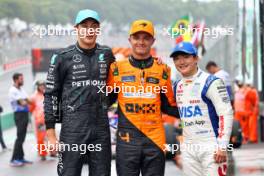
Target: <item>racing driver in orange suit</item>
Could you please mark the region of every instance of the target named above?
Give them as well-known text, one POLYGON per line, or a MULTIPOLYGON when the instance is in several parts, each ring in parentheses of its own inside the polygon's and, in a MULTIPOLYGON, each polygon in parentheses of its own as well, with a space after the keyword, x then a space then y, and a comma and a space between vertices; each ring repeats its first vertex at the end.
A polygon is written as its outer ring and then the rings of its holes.
POLYGON ((118 124, 116 157, 117 167, 117 174, 120 176, 138 176, 141 171, 142 176, 163 176, 165 165, 165 133, 161 116, 161 112, 178 117, 179 115, 173 93, 170 77, 170 68, 166 65, 159 62, 151 56, 150 51, 155 40, 154 35, 154 28, 152 22, 145 20, 137 20, 132 23, 131 27, 129 40, 132 50, 132 55, 128 58, 111 64, 108 80, 108 85, 118 93, 118 107, 119 115, 118 124))

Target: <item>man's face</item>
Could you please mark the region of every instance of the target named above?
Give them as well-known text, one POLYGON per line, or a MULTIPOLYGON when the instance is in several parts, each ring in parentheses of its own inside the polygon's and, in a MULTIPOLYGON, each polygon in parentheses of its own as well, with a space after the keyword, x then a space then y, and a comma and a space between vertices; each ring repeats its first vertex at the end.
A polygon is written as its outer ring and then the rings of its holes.
POLYGON ((211 74, 215 74, 216 72, 216 68, 213 66, 211 66, 207 68, 207 71, 211 74))
POLYGON ((155 40, 151 35, 145 32, 137 32, 129 37, 129 41, 131 45, 133 53, 138 54, 136 55, 144 56, 149 54, 152 46, 155 40))
POLYGON ((95 20, 91 19, 88 19, 83 22, 77 25, 76 27, 78 32, 78 37, 80 41, 87 45, 92 45, 96 43, 96 40, 97 36, 100 32, 100 25, 95 20))
POLYGON ((24 82, 22 74, 21 77, 20 75, 16 81, 19 86, 23 86, 24 82))
POLYGON ((184 76, 186 77, 188 76, 192 76, 196 71, 197 67, 198 57, 196 56, 191 55, 187 54, 179 54, 181 55, 177 55, 173 58, 176 69, 184 76))
POLYGON ((42 84, 38 86, 38 91, 40 91, 42 93, 46 92, 45 91, 45 84, 42 84))

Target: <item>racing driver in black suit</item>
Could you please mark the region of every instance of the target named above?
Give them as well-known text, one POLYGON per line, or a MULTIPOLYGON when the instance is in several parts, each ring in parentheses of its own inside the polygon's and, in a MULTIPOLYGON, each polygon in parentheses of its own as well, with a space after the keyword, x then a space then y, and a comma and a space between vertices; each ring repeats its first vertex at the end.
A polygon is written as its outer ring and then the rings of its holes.
POLYGON ((110 64, 115 60, 110 48, 96 43, 96 38, 99 33, 100 19, 96 11, 86 9, 78 12, 75 22, 75 27, 78 33, 78 40, 76 44, 68 47, 57 52, 51 58, 46 84, 46 88, 44 104, 45 114, 45 121, 50 149, 53 153, 56 153, 56 146, 58 142, 55 132, 55 126, 56 120, 60 115, 62 124, 59 141, 60 141, 58 171, 58 175, 63 176, 80 176, 82 169, 84 159, 86 154, 88 156, 89 176, 110 176, 111 164, 111 149, 109 125, 107 113, 107 108, 115 98, 110 99, 106 94, 99 90, 103 87, 105 87, 110 64), (84 156, 83 152, 83 147, 87 148, 84 156), (78 148, 72 148, 77 146, 78 148))

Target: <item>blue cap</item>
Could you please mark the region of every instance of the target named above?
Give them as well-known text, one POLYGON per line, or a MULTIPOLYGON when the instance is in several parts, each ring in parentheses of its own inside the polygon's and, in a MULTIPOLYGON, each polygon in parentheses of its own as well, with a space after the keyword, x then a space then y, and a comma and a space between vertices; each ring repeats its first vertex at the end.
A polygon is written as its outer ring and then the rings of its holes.
POLYGON ((100 19, 99 14, 95 11, 87 9, 83 9, 85 10, 80 10, 77 15, 75 21, 75 25, 79 24, 80 23, 84 20, 88 18, 91 18, 95 20, 99 23, 100 23, 100 19))
POLYGON ((196 48, 192 43, 188 42, 182 42, 178 44, 177 44, 175 48, 173 50, 170 56, 171 57, 172 57, 176 54, 180 52, 181 52, 192 55, 197 56, 197 50, 196 48))

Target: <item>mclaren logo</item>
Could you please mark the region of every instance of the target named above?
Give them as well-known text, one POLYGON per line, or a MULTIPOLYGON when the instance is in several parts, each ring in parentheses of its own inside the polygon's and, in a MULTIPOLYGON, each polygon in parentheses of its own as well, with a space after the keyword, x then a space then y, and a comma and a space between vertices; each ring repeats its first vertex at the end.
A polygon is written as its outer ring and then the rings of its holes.
POLYGON ((74 62, 78 63, 82 61, 82 59, 81 55, 77 54, 75 54, 72 58, 74 62))
POLYGON ((139 24, 140 26, 145 27, 147 26, 147 23, 143 23, 139 24))

